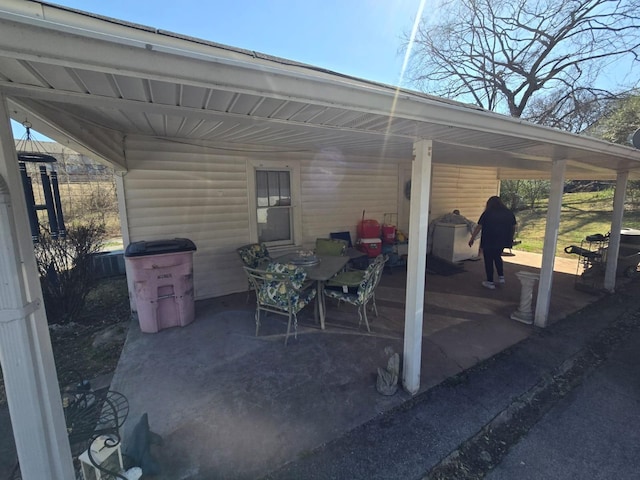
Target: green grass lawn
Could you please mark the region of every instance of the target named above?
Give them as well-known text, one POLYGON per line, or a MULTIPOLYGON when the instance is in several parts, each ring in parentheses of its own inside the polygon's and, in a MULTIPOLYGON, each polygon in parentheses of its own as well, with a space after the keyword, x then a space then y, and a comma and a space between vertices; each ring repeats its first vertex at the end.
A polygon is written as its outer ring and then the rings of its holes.
MULTIPOLYGON (((599 233, 604 235, 610 231, 611 219, 613 208, 613 190, 606 190, 598 192, 567 193, 563 195, 560 225, 558 236, 557 256, 572 258, 576 255, 565 254, 564 250, 565 246, 575 245, 579 246, 586 236, 599 233)), ((516 212, 518 227, 517 239, 522 242, 516 249, 531 252, 541 253, 544 240, 547 206, 547 199, 539 202, 534 210, 527 209, 516 212)), ((623 227, 640 229, 640 208, 637 207, 633 209, 627 206, 622 223, 623 227)))

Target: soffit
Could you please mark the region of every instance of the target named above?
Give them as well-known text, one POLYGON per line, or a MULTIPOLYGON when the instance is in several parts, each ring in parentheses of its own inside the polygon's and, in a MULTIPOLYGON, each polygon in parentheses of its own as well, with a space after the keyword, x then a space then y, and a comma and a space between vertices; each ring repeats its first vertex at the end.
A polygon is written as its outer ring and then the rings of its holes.
POLYGON ((434 139, 434 162, 467 165, 489 165, 521 172, 530 171, 537 176, 549 171, 551 159, 568 159, 568 179, 596 175, 615 176, 616 171, 631 169, 633 177, 640 163, 640 154, 631 149, 541 128, 461 104, 312 69, 305 65, 287 64, 273 58, 249 58, 246 52, 213 46, 125 24, 113 24, 100 19, 43 5, 55 22, 0 11, 0 28, 11 34, 0 38, 0 89, 11 101, 13 118, 21 122, 25 115, 84 144, 107 160, 118 162, 118 138, 134 135, 174 138, 191 141, 245 145, 291 151, 339 150, 342 154, 381 158, 410 159, 415 140, 434 139), (19 31, 23 38, 15 39, 19 31))

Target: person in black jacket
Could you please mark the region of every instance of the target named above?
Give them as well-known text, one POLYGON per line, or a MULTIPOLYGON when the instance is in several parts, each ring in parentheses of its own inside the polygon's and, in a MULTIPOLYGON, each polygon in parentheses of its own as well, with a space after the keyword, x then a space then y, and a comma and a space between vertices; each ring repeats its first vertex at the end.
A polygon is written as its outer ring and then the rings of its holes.
POLYGON ((514 215, 504 204, 498 196, 492 196, 487 201, 485 210, 481 215, 476 226, 471 235, 469 246, 472 246, 478 233, 482 230, 480 248, 483 254, 486 277, 486 281, 481 282, 483 287, 490 289, 495 289, 494 276, 494 265, 498 275, 498 284, 505 284, 504 273, 504 267, 502 257, 503 248, 512 248, 516 224, 516 220, 514 215))

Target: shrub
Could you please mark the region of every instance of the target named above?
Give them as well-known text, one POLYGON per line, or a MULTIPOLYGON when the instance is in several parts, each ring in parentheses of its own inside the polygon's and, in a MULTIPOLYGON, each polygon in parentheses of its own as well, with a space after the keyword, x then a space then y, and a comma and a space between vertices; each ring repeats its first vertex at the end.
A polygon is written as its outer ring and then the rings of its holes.
POLYGON ((502 180, 500 184, 500 196, 504 204, 512 211, 517 211, 521 209, 523 204, 522 195, 521 191, 523 180, 502 180))
POLYGON ((105 237, 105 225, 92 222, 86 225, 74 225, 69 228, 65 238, 53 239, 49 232, 45 231, 41 236, 40 242, 34 245, 36 261, 41 281, 44 302, 48 318, 50 323, 67 323, 77 318, 84 306, 87 296, 97 285, 98 279, 94 272, 92 261, 94 254, 99 252, 105 237))

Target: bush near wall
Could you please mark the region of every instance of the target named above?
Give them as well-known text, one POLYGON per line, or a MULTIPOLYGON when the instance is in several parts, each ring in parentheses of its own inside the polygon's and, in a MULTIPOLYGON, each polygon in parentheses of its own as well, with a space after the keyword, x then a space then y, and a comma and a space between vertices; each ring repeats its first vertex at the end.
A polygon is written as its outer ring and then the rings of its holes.
POLYGON ((43 297, 49 323, 68 323, 77 319, 84 307, 87 296, 96 286, 99 280, 93 264, 93 256, 100 251, 104 240, 105 230, 101 224, 89 223, 85 225, 75 225, 68 229, 65 238, 53 238, 46 230, 41 234, 40 241, 34 245, 34 250, 42 287, 43 297))

